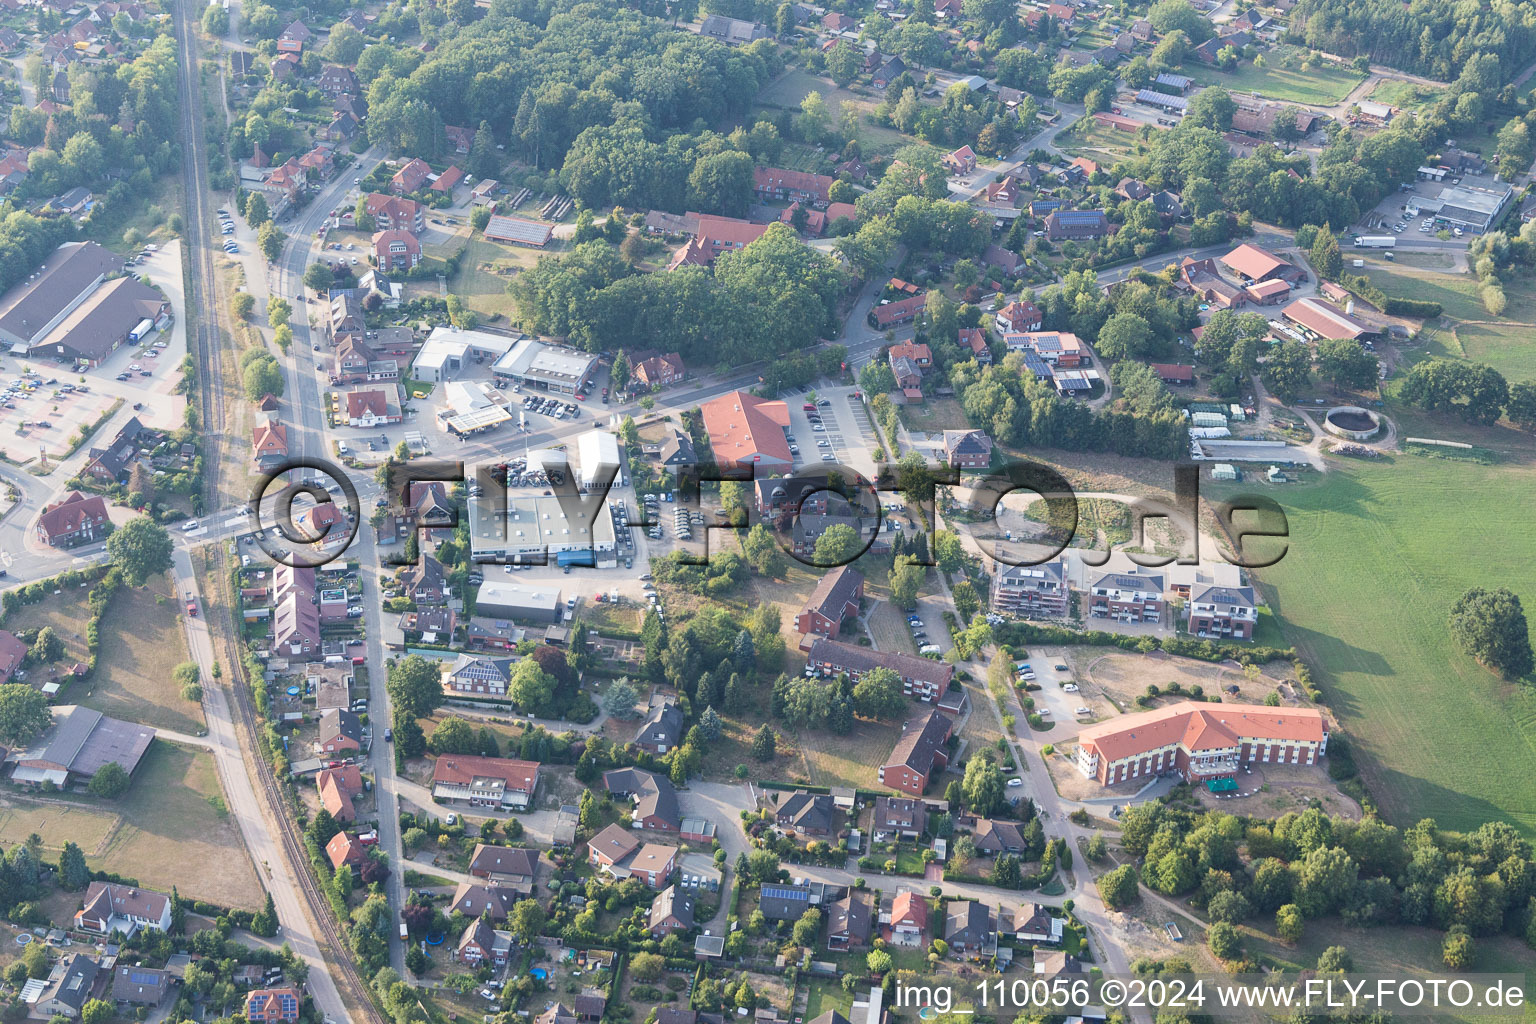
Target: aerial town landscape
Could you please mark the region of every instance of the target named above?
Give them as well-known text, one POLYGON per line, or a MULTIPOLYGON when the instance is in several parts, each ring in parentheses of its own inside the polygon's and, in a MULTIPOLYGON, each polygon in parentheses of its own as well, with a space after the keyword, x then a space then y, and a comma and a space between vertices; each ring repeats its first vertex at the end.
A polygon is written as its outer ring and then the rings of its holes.
MULTIPOLYGON (((899 1024, 1389 1020, 1398 1004, 1225 1007, 1167 999, 1169 985, 1224 984, 1274 992, 1319 978, 1490 979, 1523 987, 1536 954, 1536 672, 1522 599, 1536 598, 1536 80, 1536 4, 1375 0, 668 0, 335 0, 0 0, 6 118, 0 127, 0 996, 8 1021, 366 1024, 899 1024)), ((1487 1003, 1432 1008, 1435 1021, 1487 1020, 1487 1003)))

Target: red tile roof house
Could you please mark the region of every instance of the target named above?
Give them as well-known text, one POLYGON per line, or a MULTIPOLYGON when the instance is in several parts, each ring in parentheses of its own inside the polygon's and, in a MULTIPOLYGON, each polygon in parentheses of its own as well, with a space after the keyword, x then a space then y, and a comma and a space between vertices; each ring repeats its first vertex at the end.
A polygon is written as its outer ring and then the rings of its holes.
POLYGON ((754 168, 754 193, 761 199, 770 200, 807 202, 817 206, 825 206, 829 201, 829 189, 836 179, 826 175, 776 168, 754 168))
POLYGON ((970 174, 976 169, 977 159, 975 154, 967 144, 941 158, 943 165, 952 173, 961 175, 970 174))
POLYGON ((930 347, 923 343, 906 342, 890 346, 889 353, 892 357, 905 357, 911 359, 919 369, 924 373, 934 365, 930 347))
POLYGON ((795 627, 802 636, 800 647, 808 647, 816 636, 831 638, 837 636, 844 621, 858 615, 866 581, 863 574, 849 566, 840 566, 822 577, 813 591, 806 605, 795 619, 795 627))
POLYGON ((756 223, 736 218, 699 214, 698 219, 699 224, 694 240, 689 244, 697 247, 704 262, 711 262, 722 253, 744 248, 762 236, 770 225, 756 223))
POLYGON ((346 396, 346 414, 348 425, 355 427, 370 427, 401 422, 402 415, 398 403, 391 401, 388 393, 382 389, 351 391, 346 396))
POLYGON ((391 189, 397 194, 406 194, 419 192, 432 173, 430 166, 424 161, 418 158, 413 158, 396 171, 391 178, 391 189))
POLYGON ((912 322, 924 311, 926 304, 926 293, 920 293, 911 297, 875 306, 869 313, 869 324, 879 330, 884 330, 912 322))
POLYGON ((931 704, 946 692, 955 674, 953 665, 921 657, 886 651, 878 651, 817 636, 807 652, 808 665, 829 677, 845 672, 855 682, 866 672, 876 668, 888 668, 902 678, 904 691, 908 695, 931 704))
POLYGON ((418 266, 421 261, 421 245, 419 239, 410 231, 395 229, 377 232, 371 237, 377 266, 386 273, 407 272, 418 266))
POLYGON ((468 755, 442 755, 434 763, 432 786, 433 798, 440 801, 458 800, 467 802, 471 805, 506 809, 530 807, 537 788, 540 766, 537 762, 468 755))
POLYGON ((959 330, 958 341, 963 351, 968 350, 979 365, 985 366, 992 364, 992 353, 984 330, 978 327, 959 330))
POLYGON ((255 426, 253 433, 253 460, 260 469, 272 468, 287 458, 289 454, 286 426, 272 420, 255 426))
POLYGON ((902 946, 921 946, 925 943, 923 937, 928 928, 929 910, 925 897, 913 892, 903 891, 896 894, 891 905, 889 928, 891 944, 902 946))
POLYGON ((650 357, 634 365, 631 375, 635 381, 651 389, 655 389, 672 385, 682 381, 686 375, 686 369, 680 355, 675 352, 650 357))
POLYGON ((1128 622, 1160 622, 1166 605, 1164 598, 1164 576, 1150 572, 1144 575, 1139 573, 1107 573, 1100 575, 1090 583, 1088 590, 1090 617, 1128 622))
POLYGON ((425 206, 417 201, 401 196, 388 195, 375 192, 368 195, 365 200, 365 211, 374 218, 377 229, 382 230, 398 229, 419 232, 423 230, 425 221, 425 206))
POLYGON ((943 770, 948 763, 948 752, 945 745, 950 737, 954 725, 950 719, 935 709, 924 716, 909 719, 903 726, 902 732, 885 764, 878 768, 877 780, 881 785, 917 796, 921 796, 933 775, 943 770))
POLYGON ((28 646, 8 630, 0 630, 0 685, 9 682, 12 676, 23 664, 28 651, 28 646))
POLYGON ((254 1024, 261 1022, 294 1021, 299 1018, 301 998, 297 990, 293 988, 281 988, 277 989, 258 989, 248 993, 245 1013, 246 1019, 254 1024))
POLYGON ((345 824, 353 821, 356 816, 353 799, 364 791, 360 770, 356 765, 345 765, 337 768, 324 769, 317 775, 317 790, 321 803, 334 819, 345 824))
POLYGON ((1020 333, 1040 330, 1043 326, 1043 312, 1033 303, 1021 301, 1013 301, 997 312, 995 323, 997 330, 1004 333, 1020 333))
POLYGON ((334 869, 338 870, 344 865, 359 866, 366 858, 366 845, 359 838, 344 831, 338 833, 326 844, 326 851, 334 869))
POLYGON ((1265 707, 1260 705, 1208 704, 1188 701, 1121 717, 1080 731, 1076 766, 1087 777, 1108 785, 1176 770, 1185 780, 1195 783, 1234 776, 1245 763, 1297 764, 1314 765, 1325 755, 1329 732, 1326 721, 1317 709, 1265 707))
POLYGON ((95 495, 87 496, 78 491, 72 491, 62 500, 45 507, 38 519, 36 528, 39 539, 53 547, 70 547, 105 539, 110 531, 110 521, 103 498, 95 495))
POLYGON ((464 181, 464 172, 458 168, 458 164, 454 164, 438 175, 438 180, 432 182, 432 192, 440 192, 446 195, 453 195, 453 191, 460 181, 464 181))
POLYGON ((993 445, 989 435, 979 430, 945 430, 943 436, 946 461, 952 468, 965 469, 986 469, 990 464, 993 445))

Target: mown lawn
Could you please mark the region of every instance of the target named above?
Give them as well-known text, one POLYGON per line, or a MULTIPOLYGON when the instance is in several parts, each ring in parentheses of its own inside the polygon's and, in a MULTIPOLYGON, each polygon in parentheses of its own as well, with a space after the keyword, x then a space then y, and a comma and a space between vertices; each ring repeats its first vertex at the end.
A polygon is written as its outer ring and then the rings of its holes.
POLYGON ((1536 770, 1536 692, 1528 685, 1504 683, 1452 648, 1445 623, 1449 607, 1470 586, 1508 586, 1528 603, 1536 602, 1536 586, 1528 568, 1536 554, 1536 537, 1511 525, 1516 509, 1528 507, 1536 472, 1527 462, 1489 466, 1399 454, 1372 464, 1343 463, 1317 484, 1274 492, 1289 517, 1289 551, 1275 567, 1255 571, 1287 640, 1295 644, 1319 678, 1329 706, 1348 734, 1367 784, 1389 820, 1401 826, 1432 816, 1444 827, 1469 830, 1486 821, 1507 820, 1528 836, 1536 835, 1536 789, 1525 783, 1536 770))
POLYGON ((1230 73, 1193 61, 1187 62, 1180 72, 1201 85, 1219 85, 1231 91, 1255 93, 1267 99, 1325 106, 1341 102, 1366 76, 1353 69, 1325 63, 1302 71, 1301 66, 1306 54, 1296 47, 1280 46, 1265 52, 1266 65, 1261 68, 1247 61, 1230 73))

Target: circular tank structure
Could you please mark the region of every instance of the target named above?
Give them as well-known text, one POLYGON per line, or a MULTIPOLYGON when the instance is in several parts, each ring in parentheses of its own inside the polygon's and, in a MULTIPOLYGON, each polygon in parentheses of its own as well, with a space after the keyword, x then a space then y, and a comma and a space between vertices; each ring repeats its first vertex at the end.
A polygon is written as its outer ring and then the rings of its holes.
POLYGON ((1358 406, 1340 406, 1327 411, 1324 422, 1325 428, 1334 435, 1352 440, 1363 441, 1375 436, 1382 427, 1381 417, 1373 411, 1358 406))

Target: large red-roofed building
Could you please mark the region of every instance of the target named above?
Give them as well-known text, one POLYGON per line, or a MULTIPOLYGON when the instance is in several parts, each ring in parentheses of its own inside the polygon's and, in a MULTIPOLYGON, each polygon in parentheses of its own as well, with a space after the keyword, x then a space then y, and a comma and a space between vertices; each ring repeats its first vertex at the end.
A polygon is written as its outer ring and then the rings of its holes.
POLYGON ((743 391, 734 391, 702 405, 702 416, 716 464, 723 469, 735 466, 747 468, 760 464, 769 467, 789 467, 793 461, 786 435, 789 424, 789 407, 782 401, 765 399, 743 391))
POLYGON ((1235 776, 1246 763, 1314 765, 1326 752, 1329 726, 1317 709, 1185 702, 1126 716, 1086 728, 1079 734, 1078 769, 1106 786, 1175 771, 1188 781, 1201 782, 1235 776))

